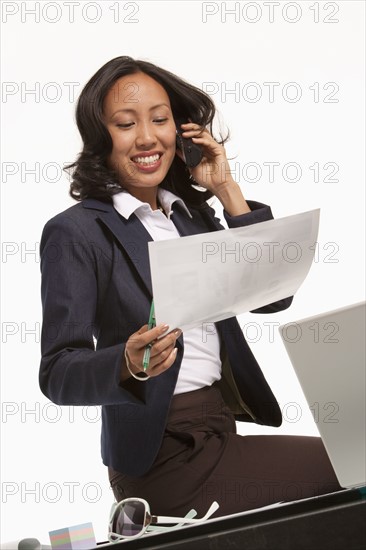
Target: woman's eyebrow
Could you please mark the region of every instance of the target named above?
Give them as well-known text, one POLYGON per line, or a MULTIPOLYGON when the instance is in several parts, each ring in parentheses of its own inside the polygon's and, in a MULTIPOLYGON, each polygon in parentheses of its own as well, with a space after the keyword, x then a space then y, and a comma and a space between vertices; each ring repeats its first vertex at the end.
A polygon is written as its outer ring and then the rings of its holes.
MULTIPOLYGON (((137 111, 134 109, 130 108, 127 108, 123 109, 119 109, 112 114, 111 116, 114 116, 116 113, 121 112, 130 112, 134 113, 137 111)), ((170 108, 170 107, 168 104, 164 103, 160 103, 149 108, 149 111, 151 111, 159 107, 164 106, 170 108)))

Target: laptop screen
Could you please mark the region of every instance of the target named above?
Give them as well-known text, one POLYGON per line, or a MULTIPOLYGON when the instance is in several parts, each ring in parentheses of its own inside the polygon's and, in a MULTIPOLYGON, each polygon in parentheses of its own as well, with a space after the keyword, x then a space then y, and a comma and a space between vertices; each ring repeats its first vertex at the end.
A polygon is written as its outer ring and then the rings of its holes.
POLYGON ((280 326, 279 331, 309 406, 312 410, 314 418, 340 484, 348 488, 366 485, 366 418, 365 395, 366 386, 365 367, 365 302, 352 305, 280 326))

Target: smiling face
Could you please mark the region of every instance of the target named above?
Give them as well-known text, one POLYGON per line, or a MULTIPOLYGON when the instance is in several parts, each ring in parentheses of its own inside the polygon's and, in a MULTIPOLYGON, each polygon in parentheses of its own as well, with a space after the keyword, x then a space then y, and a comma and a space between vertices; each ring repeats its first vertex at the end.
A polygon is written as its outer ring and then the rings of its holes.
POLYGON ((164 179, 174 159, 176 146, 176 129, 168 95, 163 87, 156 81, 144 73, 136 73, 119 78, 106 95, 103 106, 104 121, 113 141, 113 148, 108 160, 110 166, 118 173, 121 186, 133 195, 143 201, 152 202, 156 196, 157 187, 164 179))

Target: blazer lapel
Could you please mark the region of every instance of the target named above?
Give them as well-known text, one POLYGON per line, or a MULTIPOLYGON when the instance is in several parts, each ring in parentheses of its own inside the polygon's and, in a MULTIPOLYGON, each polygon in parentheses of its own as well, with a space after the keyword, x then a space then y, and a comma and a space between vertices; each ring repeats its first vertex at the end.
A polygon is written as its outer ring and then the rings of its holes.
POLYGON ((123 248, 152 296, 152 289, 148 250, 148 242, 153 240, 151 236, 137 217, 133 213, 128 220, 127 220, 116 211, 113 204, 107 203, 94 199, 85 199, 82 203, 84 207, 98 210, 97 218, 104 224, 114 236, 123 248))
POLYGON ((193 208, 189 208, 192 218, 189 218, 187 213, 178 202, 173 205, 173 211, 171 218, 181 236, 185 236, 194 235, 211 231, 218 229, 213 220, 207 218, 205 210, 199 211, 193 208))
MULTIPOLYGON (((150 267, 148 249, 148 242, 153 240, 150 235, 136 215, 132 214, 128 220, 127 220, 116 211, 113 204, 90 198, 82 201, 83 207, 99 211, 97 217, 112 233, 124 249, 130 260, 134 265, 143 282, 146 286, 152 297, 152 288, 150 267)), ((190 209, 193 218, 189 217, 187 212, 176 202, 173 206, 172 220, 181 236, 186 236, 211 231, 217 228, 209 223, 199 212, 194 209, 190 209)))

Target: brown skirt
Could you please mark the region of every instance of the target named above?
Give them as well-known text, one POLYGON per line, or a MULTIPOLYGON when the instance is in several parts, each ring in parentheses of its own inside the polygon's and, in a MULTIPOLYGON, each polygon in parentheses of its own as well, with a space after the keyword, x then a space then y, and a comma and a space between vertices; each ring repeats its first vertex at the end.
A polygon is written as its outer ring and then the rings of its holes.
POLYGON ((131 477, 108 468, 110 483, 117 501, 130 497, 139 497, 148 500, 152 514, 184 516, 192 507, 198 512, 198 517, 204 514, 215 499, 221 505, 213 517, 235 513, 267 505, 275 502, 295 500, 332 492, 341 489, 320 437, 270 435, 242 436, 237 434, 235 420, 225 403, 216 385, 174 396, 162 445, 152 468, 141 477, 131 477))

